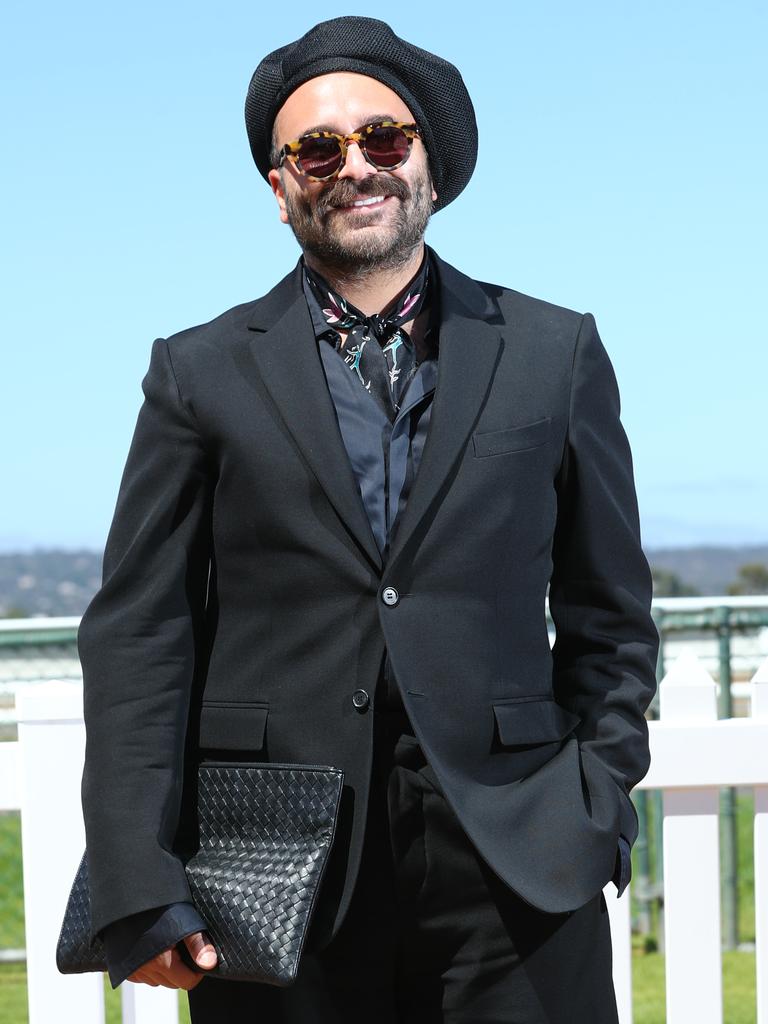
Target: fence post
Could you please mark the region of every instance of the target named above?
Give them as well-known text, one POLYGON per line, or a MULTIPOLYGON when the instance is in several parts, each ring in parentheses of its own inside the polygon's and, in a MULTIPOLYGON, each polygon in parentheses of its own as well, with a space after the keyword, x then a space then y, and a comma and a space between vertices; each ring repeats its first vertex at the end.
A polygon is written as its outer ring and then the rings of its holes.
POLYGON ((161 986, 155 988, 142 983, 134 983, 126 980, 120 987, 122 996, 122 1024, 178 1024, 178 1012, 179 990, 166 988, 161 986))
POLYGON ((618 900, 616 886, 611 881, 604 889, 604 897, 609 915, 612 946, 612 975, 620 1024, 633 1024, 632 990, 631 931, 630 902, 631 896, 631 881, 618 900))
MULTIPOLYGON (((756 980, 757 1024, 768 1024, 768 785, 754 786, 754 862, 755 884, 756 980)), ((751 681, 751 718, 768 719, 768 659, 757 670, 751 681)))
MULTIPOLYGON (((722 1024, 722 992, 719 853, 719 787, 669 787, 663 790, 663 856, 665 960, 667 1024, 722 1024)), ((697 725, 717 721, 716 684, 694 655, 684 654, 679 657, 660 684, 660 726, 667 724, 697 725)))
POLYGON ((104 1017, 103 973, 64 976, 58 971, 55 960, 55 949, 69 893, 85 844, 80 795, 85 739, 82 710, 82 686, 54 680, 20 691, 16 697, 19 749, 21 825, 29 1017, 29 1024, 48 1024, 52 1021, 77 1021, 81 1024, 102 1024, 104 1017))

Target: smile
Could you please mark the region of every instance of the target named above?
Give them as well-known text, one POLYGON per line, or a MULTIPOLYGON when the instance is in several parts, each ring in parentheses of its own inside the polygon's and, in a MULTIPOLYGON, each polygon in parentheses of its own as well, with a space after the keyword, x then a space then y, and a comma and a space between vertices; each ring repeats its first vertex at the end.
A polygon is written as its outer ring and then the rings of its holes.
POLYGON ((375 196, 355 201, 353 203, 336 208, 338 209, 347 210, 364 208, 369 207, 381 207, 391 196, 375 196))

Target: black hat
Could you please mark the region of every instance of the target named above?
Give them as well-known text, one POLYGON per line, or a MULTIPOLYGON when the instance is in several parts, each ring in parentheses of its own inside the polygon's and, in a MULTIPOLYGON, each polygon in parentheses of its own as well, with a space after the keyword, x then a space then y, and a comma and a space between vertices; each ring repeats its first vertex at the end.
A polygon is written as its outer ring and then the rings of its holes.
POLYGON ((251 78, 245 104, 245 119, 252 156, 265 180, 271 167, 270 158, 272 126, 279 109, 294 90, 309 79, 330 72, 349 71, 363 74, 383 82, 407 104, 420 128, 429 159, 432 176, 438 196, 434 209, 439 210, 457 197, 469 181, 476 163, 478 139, 473 105, 458 69, 451 63, 398 37, 384 21, 367 17, 345 16, 321 22, 299 39, 268 54, 260 63, 251 78))

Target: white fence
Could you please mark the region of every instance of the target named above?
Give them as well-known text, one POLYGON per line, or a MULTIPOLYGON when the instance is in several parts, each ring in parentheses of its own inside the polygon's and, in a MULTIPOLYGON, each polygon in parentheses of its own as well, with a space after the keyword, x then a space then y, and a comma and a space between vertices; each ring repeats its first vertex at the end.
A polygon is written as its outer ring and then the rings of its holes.
MULTIPOLYGON (((754 786, 754 832, 757 1024, 768 1024, 768 661, 751 679, 751 717, 717 720, 715 683, 694 655, 682 655, 660 683, 660 722, 650 722, 651 769, 638 788, 663 789, 663 855, 667 1024, 723 1024, 721 973, 720 894, 718 815, 720 786, 754 786)), ((84 748, 81 686, 58 682, 20 693, 17 699, 18 743, 0 743, 0 810, 21 809, 27 961, 30 1024, 46 1024, 53 1020, 83 1024, 104 1024, 103 975, 61 976, 55 967, 55 947, 66 900, 85 842, 79 797, 84 748)), ((612 882, 604 889, 610 916, 613 947, 613 973, 621 1024, 632 1023, 630 924, 630 885, 619 900, 612 882)), ((177 991, 126 982, 121 987, 123 1024, 177 1024, 177 991)))

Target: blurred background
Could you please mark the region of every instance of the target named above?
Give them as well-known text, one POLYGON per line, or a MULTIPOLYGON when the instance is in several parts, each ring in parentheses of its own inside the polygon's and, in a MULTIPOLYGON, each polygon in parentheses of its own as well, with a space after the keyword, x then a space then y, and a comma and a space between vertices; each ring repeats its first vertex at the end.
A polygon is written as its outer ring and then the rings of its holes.
MULTIPOLYGON (((277 8, 241 2, 24 3, 5 0, 0 20, 3 115, 3 268, 0 480, 0 700, 6 739, 15 739, 14 693, 46 678, 78 679, 75 624, 100 581, 101 557, 138 408, 152 340, 211 319, 229 307, 260 296, 293 267, 300 253, 250 155, 242 114, 252 69, 267 52, 300 36, 319 19, 367 12, 387 20, 398 34, 458 65, 475 104, 480 138, 478 167, 464 194, 431 221, 426 240, 464 273, 594 315, 618 377, 624 425, 632 445, 643 543, 654 573, 657 621, 665 636, 659 670, 682 650, 695 653, 716 682, 720 717, 749 714, 748 682, 768 653, 768 466, 765 420, 768 333, 763 310, 768 273, 768 136, 766 132, 768 8, 764 2, 556 2, 420 6, 396 0, 376 13, 297 1, 277 8)), ((733 869, 723 897, 732 951, 753 942, 750 795, 728 790, 724 829, 733 869)), ((663 946, 662 893, 653 806, 642 806, 646 858, 638 864, 633 925, 645 954, 663 946)), ((0 949, 23 948, 17 821, 9 814, 0 827, 0 949)), ((753 1020, 733 1010, 729 1022, 753 1020)))

